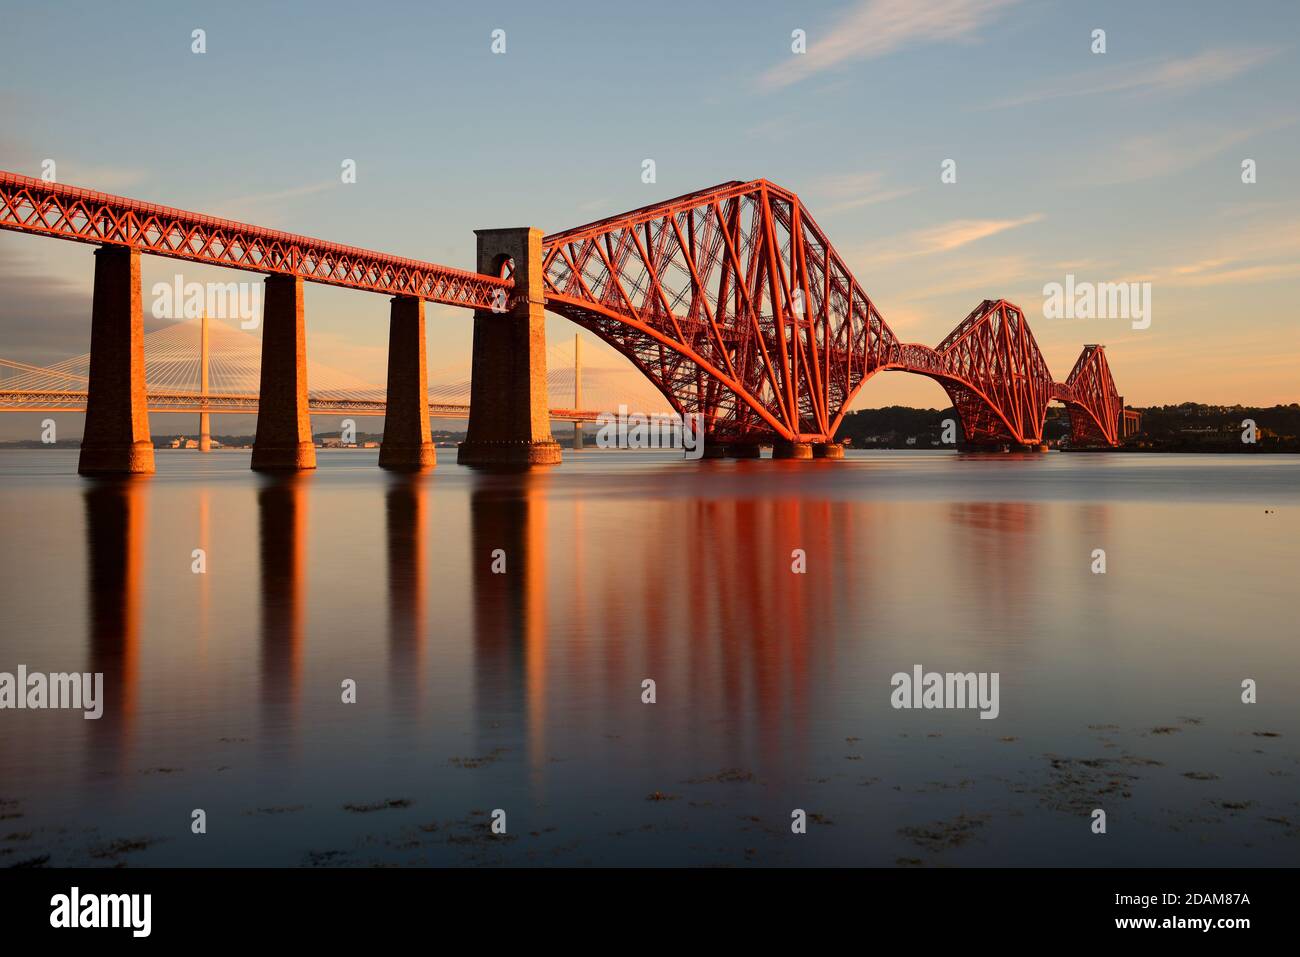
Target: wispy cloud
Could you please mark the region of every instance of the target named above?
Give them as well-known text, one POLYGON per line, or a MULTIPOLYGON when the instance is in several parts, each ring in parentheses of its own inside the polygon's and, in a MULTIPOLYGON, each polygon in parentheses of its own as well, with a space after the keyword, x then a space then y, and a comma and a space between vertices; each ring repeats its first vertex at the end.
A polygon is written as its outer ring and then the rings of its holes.
POLYGON ((1085 186, 1108 186, 1134 182, 1165 176, 1198 166, 1229 149, 1268 133, 1294 125, 1299 118, 1293 116, 1282 116, 1258 126, 1234 129, 1215 127, 1207 130, 1202 126, 1192 126, 1117 139, 1106 150, 1083 157, 1074 184, 1085 186))
MULTIPOLYGON (((1034 289, 1036 281, 1029 278, 1041 275, 1041 269, 1029 256, 1019 253, 991 256, 963 256, 944 263, 944 268, 927 283, 909 281, 897 304, 884 303, 880 306, 888 319, 895 305, 907 306, 947 299, 960 299, 972 306, 982 299, 1004 297, 1015 299, 1026 289, 1034 289)), ((958 303, 957 311, 963 307, 958 303)))
POLYGON ((810 35, 807 54, 791 54, 789 58, 766 71, 759 80, 764 89, 783 88, 846 62, 881 57, 908 46, 930 42, 948 42, 968 39, 1004 9, 1015 4, 1019 0, 864 0, 833 24, 810 35))
POLYGON ((1239 264, 1232 268, 1220 269, 1185 277, 1181 281, 1181 285, 1196 287, 1207 287, 1232 284, 1266 282, 1289 278, 1300 275, 1300 263, 1287 263, 1244 265, 1239 264))
POLYGON ((907 234, 899 247, 899 256, 906 258, 949 252, 972 243, 1021 226, 1037 222, 1044 218, 1043 214, 1035 213, 1016 219, 966 219, 954 220, 932 227, 916 230, 907 234))
POLYGON ((1175 267, 1173 271, 1177 274, 1187 276, 1203 274, 1217 270, 1230 263, 1236 261, 1228 258, 1217 258, 1175 267))
POLYGON ((1029 310, 1041 288, 1042 267, 1028 254, 1017 252, 981 255, 973 251, 945 258, 940 269, 935 269, 932 262, 918 259, 908 263, 887 262, 867 255, 855 254, 849 261, 852 269, 894 331, 905 339, 933 344, 939 341, 982 299, 1006 298, 1029 310))
POLYGON ((264 224, 283 215, 285 205, 301 197, 318 194, 334 188, 340 184, 336 179, 305 184, 280 190, 242 196, 214 202, 212 208, 216 214, 233 220, 254 222, 264 224))
POLYGON ((90 188, 105 192, 119 192, 147 181, 148 171, 138 168, 89 164, 70 161, 58 163, 58 177, 61 182, 69 182, 75 185, 86 184, 90 188))
POLYGON ((85 350, 89 341, 90 288, 88 256, 72 243, 51 243, 53 247, 68 247, 68 252, 49 250, 18 234, 5 232, 0 237, 0 343, 4 344, 0 354, 5 358, 45 365, 53 363, 85 350), (80 277, 74 270, 81 266, 80 277))
POLYGON ((78 187, 95 189, 102 192, 119 193, 148 180, 149 171, 143 168, 110 165, 82 162, 78 158, 61 156, 43 157, 27 148, 9 152, 8 143, 0 142, 0 155, 6 155, 4 167, 18 173, 34 177, 42 177, 46 171, 42 164, 51 159, 55 162, 54 172, 59 183, 78 187))
POLYGON ((1269 60, 1281 52, 1281 48, 1267 48, 1210 49, 1193 56, 1142 61, 1136 64, 1106 64, 1101 70, 1072 75, 1058 83, 1038 85, 1031 91, 992 103, 986 109, 1010 108, 1060 98, 1119 93, 1142 95, 1183 92, 1227 81, 1269 60))
POLYGON ((1270 221, 1266 227, 1257 224, 1235 234, 1220 234, 1213 237, 1213 252, 1161 271, 1160 280, 1170 285, 1199 288, 1248 283, 1268 282, 1300 275, 1300 219, 1270 221))
POLYGON ((786 115, 767 118, 746 128, 743 132, 745 136, 771 144, 783 143, 813 135, 816 125, 806 113, 804 114, 786 115))
POLYGON ((809 192, 815 197, 821 197, 829 201, 824 205, 819 204, 815 212, 829 214, 883 202, 909 195, 917 191, 917 187, 890 188, 885 185, 883 173, 875 171, 825 177, 813 183, 809 192))

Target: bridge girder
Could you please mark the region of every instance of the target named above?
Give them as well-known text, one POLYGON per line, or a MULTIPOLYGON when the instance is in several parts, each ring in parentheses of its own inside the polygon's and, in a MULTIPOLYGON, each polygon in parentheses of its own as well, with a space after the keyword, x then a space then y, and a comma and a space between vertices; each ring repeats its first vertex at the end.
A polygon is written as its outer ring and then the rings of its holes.
MULTIPOLYGON (((713 438, 729 442, 829 442, 858 391, 878 370, 897 369, 934 377, 950 394, 968 442, 1040 443, 1047 402, 1060 399, 1070 411, 1073 442, 1119 443, 1121 403, 1101 346, 1087 346, 1065 384, 1054 381, 1020 309, 1005 300, 984 300, 936 349, 900 342, 796 194, 765 180, 731 182, 544 237, 541 258, 545 307, 591 330, 629 359, 661 391, 678 413, 701 413, 713 438)), ((421 262, 0 171, 0 228, 240 269, 498 312, 516 291, 508 268, 493 276, 421 262)))
POLYGON ((1117 394, 1103 355, 1075 372, 1066 384, 1056 384, 1020 308, 1005 300, 984 300, 936 347, 900 342, 796 195, 764 180, 728 183, 545 237, 543 247, 547 308, 592 331, 631 360, 680 413, 700 413, 714 439, 729 442, 830 442, 850 402, 870 377, 883 370, 900 370, 933 377, 950 395, 969 444, 1041 444, 1048 403, 1057 397, 1071 406, 1075 441, 1117 444, 1117 394))

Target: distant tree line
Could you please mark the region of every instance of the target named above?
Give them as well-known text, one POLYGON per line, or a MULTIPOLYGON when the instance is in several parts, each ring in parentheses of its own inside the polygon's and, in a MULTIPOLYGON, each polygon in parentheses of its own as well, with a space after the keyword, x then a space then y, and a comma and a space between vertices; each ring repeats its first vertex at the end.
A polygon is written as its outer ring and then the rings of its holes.
POLYGON ((1183 403, 1177 405, 1159 406, 1142 409, 1142 430, 1125 444, 1134 448, 1164 451, 1247 452, 1300 452, 1300 404, 1278 405, 1270 407, 1229 406, 1183 403), (1254 424, 1254 442, 1242 442, 1249 429, 1247 421, 1254 424))
POLYGON ((891 406, 877 409, 864 409, 846 414, 836 434, 836 442, 848 442, 852 448, 932 448, 940 445, 945 419, 958 420, 957 414, 952 407, 943 410, 914 408, 901 406, 891 406))
MULTIPOLYGON (((1123 447, 1136 451, 1266 452, 1300 452, 1300 403, 1270 407, 1224 406, 1190 403, 1137 409, 1142 413, 1142 431, 1126 440, 1123 447), (1254 443, 1241 441, 1248 430, 1247 421, 1254 423, 1254 443)), ((956 409, 920 409, 898 406, 875 409, 864 409, 846 414, 835 438, 856 448, 940 448, 945 419, 957 419, 956 409)), ((1052 444, 1069 435, 1068 410, 1055 404, 1048 409, 1043 438, 1052 444)))
MULTIPOLYGON (((1137 409, 1142 413, 1142 431, 1126 440, 1123 448, 1135 451, 1249 452, 1300 452, 1300 403, 1267 407, 1205 405, 1197 402, 1137 409), (1254 443, 1241 440, 1250 431, 1247 422, 1253 423, 1254 443)), ((849 443, 853 448, 927 449, 952 447, 942 443, 945 420, 957 421, 956 409, 918 409, 899 405, 876 409, 864 409, 846 414, 837 432, 836 441, 849 443)), ((1044 440, 1054 444, 1069 434, 1068 411, 1054 404, 1048 410, 1044 430, 1044 440)), ((443 445, 464 440, 464 432, 435 430, 431 438, 443 445)), ((232 446, 251 445, 254 436, 214 435, 221 444, 232 446)), ((37 440, 0 442, 1 447, 50 448, 37 440)), ((558 429, 555 436, 564 446, 572 443, 571 428, 558 429)), ((382 441, 382 433, 357 433, 356 442, 382 441)), ((338 431, 315 433, 315 441, 339 437, 338 431)), ((79 448, 79 440, 61 440, 56 447, 79 448)), ((173 436, 155 436, 155 442, 165 447, 173 436)))

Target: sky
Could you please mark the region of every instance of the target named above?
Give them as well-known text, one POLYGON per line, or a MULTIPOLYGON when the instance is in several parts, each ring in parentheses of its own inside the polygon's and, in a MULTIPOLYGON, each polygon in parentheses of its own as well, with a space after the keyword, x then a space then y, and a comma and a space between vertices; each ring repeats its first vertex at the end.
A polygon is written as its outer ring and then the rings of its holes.
MULTIPOLYGON (((50 158, 62 182, 444 264, 474 268, 474 228, 531 225, 552 232, 728 180, 766 178, 798 193, 900 339, 935 344, 985 297, 1019 303, 1057 379, 1063 381, 1084 343, 1102 342, 1125 401, 1140 406, 1188 401, 1265 405, 1300 401, 1300 5, 1293 0, 1102 2, 1063 0, 854 0, 831 3, 335 3, 0 3, 0 169, 37 176, 50 158), (1127 318, 1046 318, 1044 287, 1074 281, 1150 283, 1150 325, 1139 329, 1127 318), (192 53, 193 30, 205 30, 206 53, 192 53), (342 183, 341 163, 356 162, 356 183, 342 183), (505 53, 492 53, 493 30, 505 30, 505 53), (656 182, 643 183, 643 160, 655 160, 656 182), (795 30, 806 34, 806 53, 793 52, 795 30), (1244 161, 1254 160, 1255 183, 1243 183, 1244 161)), ((0 357, 47 365, 89 350, 92 246, 2 232, 0 236, 0 357)), ((385 374, 388 300, 381 296, 308 284, 306 303, 310 357, 381 384, 385 374)), ((469 361, 471 312, 429 305, 427 326, 431 369, 469 361)), ((947 406, 942 388, 927 378, 893 373, 869 381, 853 406, 947 406)), ((247 280, 248 275, 146 256, 143 282, 247 280)), ((584 363, 623 364, 609 348, 584 332, 584 363)), ((571 340, 576 326, 549 316, 548 342, 571 340)), ((0 438, 11 438, 25 416, 0 416, 0 438)))

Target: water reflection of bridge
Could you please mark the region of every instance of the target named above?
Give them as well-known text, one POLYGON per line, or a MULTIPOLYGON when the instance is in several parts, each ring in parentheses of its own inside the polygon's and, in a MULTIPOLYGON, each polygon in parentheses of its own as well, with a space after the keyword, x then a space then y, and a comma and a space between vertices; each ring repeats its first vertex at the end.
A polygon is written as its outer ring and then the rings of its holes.
MULTIPOLYGON (((667 696, 695 698, 710 711, 721 702, 741 715, 732 742, 740 764, 750 746, 783 751, 806 732, 815 636, 828 632, 829 617, 857 607, 847 562, 833 561, 828 575, 794 576, 788 568, 791 547, 834 553, 852 547, 850 503, 750 500, 693 502, 679 520, 706 529, 677 561, 668 560, 681 541, 676 537, 637 559, 631 570, 598 569, 590 540, 593 503, 555 493, 553 477, 536 470, 521 474, 475 474, 469 496, 471 683, 478 735, 486 742, 513 735, 525 744, 530 772, 542 775, 556 742, 547 740, 571 702, 587 699, 597 707, 596 721, 610 726, 638 717, 640 680, 654 676, 667 696), (728 536, 748 553, 778 558, 720 567, 728 536), (506 574, 492 572, 492 555, 499 548, 507 555, 506 574), (653 588, 651 563, 670 569, 653 588), (577 594, 577 602, 556 602, 559 594, 577 594), (849 595, 835 610, 832 594, 849 595)), ((150 603, 149 515, 159 494, 149 481, 127 477, 95 481, 83 491, 89 557, 87 589, 90 669, 105 673, 106 713, 93 729, 100 771, 128 766, 135 737, 147 644, 142 612, 150 603)), ((255 503, 257 657, 262 745, 275 754, 300 735, 309 701, 311 606, 322 598, 307 557, 327 534, 312 524, 310 502, 323 483, 310 474, 274 477, 259 483, 255 503)), ((386 591, 375 595, 376 611, 387 616, 388 707, 400 716, 418 707, 430 680, 429 642, 438 608, 433 503, 438 484, 421 475, 393 476, 382 494, 386 591)), ((648 746, 662 755, 691 736, 689 710, 663 709, 665 738, 648 746)), ((664 520, 677 510, 662 502, 664 520)))
MULTIPOLYGON (((1046 507, 1041 502, 886 502, 762 494, 719 496, 717 483, 698 487, 709 494, 643 498, 637 518, 626 515, 627 495, 662 486, 653 472, 609 496, 575 493, 584 483, 537 470, 519 474, 473 473, 463 494, 426 475, 394 476, 359 509, 358 525, 380 523, 379 562, 355 621, 378 621, 387 634, 357 655, 378 655, 382 690, 364 687, 369 702, 381 696, 396 725, 414 729, 440 702, 435 689, 455 686, 460 662, 479 754, 508 741, 523 749, 530 782, 544 782, 550 760, 579 746, 609 749, 592 759, 665 767, 696 757, 765 775, 795 777, 816 755, 808 747, 831 712, 817 694, 832 674, 935 649, 934 624, 963 613, 971 636, 953 645, 959 650, 988 642, 1010 653, 1064 612, 1058 599, 1024 603, 1023 594, 1048 595, 1069 570, 1054 566, 1054 535, 1066 535, 1073 551, 1106 538, 1107 511, 1092 506, 1046 507), (468 523, 459 536, 434 509, 450 493, 468 523), (449 577, 443 553, 452 541, 465 550, 464 581, 449 577), (640 703, 640 682, 655 678, 661 707, 650 710, 640 703), (925 553, 932 581, 916 584, 917 563, 896 560, 902 554, 925 553), (792 549, 808 554, 808 574, 791 573, 792 549), (612 537, 642 543, 608 560, 612 537), (506 555, 505 574, 493 572, 493 552, 506 555)), ((269 755, 283 755, 307 735, 322 696, 320 664, 338 652, 329 638, 350 627, 327 614, 340 607, 328 593, 339 574, 308 561, 338 544, 328 517, 331 483, 309 473, 259 481, 249 512, 214 499, 225 533, 255 541, 252 598, 259 739, 269 755)), ((101 770, 120 770, 143 741, 138 704, 155 655, 167 655, 176 631, 145 632, 144 611, 159 601, 157 555, 146 555, 146 540, 165 544, 155 517, 165 485, 124 479, 94 482, 83 491, 87 547, 87 668, 105 673, 105 715, 90 728, 101 770)), ((203 644, 233 612, 205 600, 210 575, 198 576, 196 639, 203 644)), ((207 546, 205 525, 194 540, 207 546)), ((773 470, 798 464, 766 462, 773 470)))

